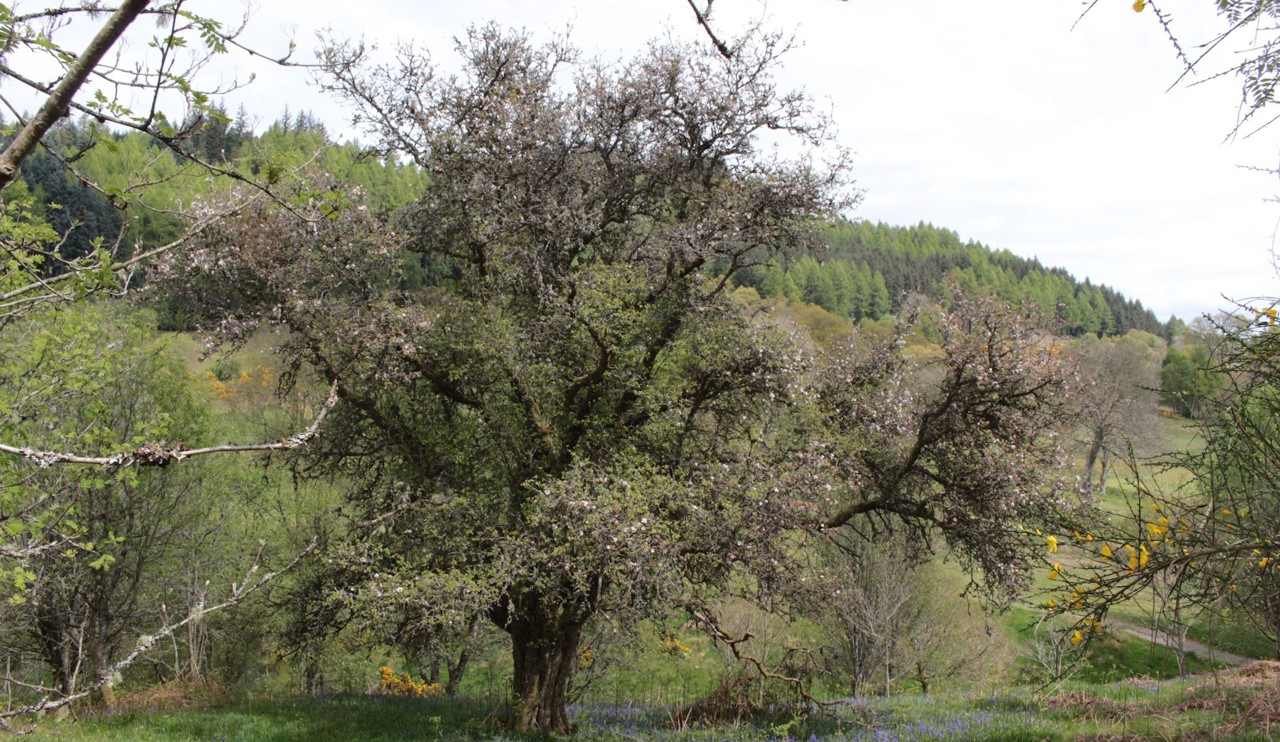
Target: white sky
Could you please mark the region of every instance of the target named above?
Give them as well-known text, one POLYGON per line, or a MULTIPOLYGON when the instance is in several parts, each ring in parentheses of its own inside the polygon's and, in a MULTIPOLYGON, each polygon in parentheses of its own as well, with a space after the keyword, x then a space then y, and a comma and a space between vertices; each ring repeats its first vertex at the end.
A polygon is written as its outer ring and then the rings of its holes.
MULTIPOLYGON (((786 60, 779 78, 831 106, 844 144, 857 154, 854 175, 866 198, 852 216, 901 225, 927 221, 974 239, 1113 286, 1165 317, 1174 312, 1186 319, 1227 306, 1227 300, 1280 294, 1270 254, 1280 218, 1280 205, 1266 201, 1279 190, 1274 176, 1247 171, 1240 166, 1273 166, 1280 158, 1280 124, 1246 140, 1223 142, 1234 123, 1239 88, 1233 78, 1165 92, 1182 71, 1173 49, 1150 9, 1137 15, 1128 0, 1103 0, 1072 30, 1085 4, 1079 0, 851 0, 719 0, 715 8, 721 32, 730 35, 763 13, 772 27, 793 31, 804 46, 786 60)), ((282 35, 293 34, 302 59, 309 59, 317 30, 328 26, 344 37, 363 37, 388 52, 397 40, 415 40, 444 65, 451 63, 451 40, 472 24, 492 20, 525 28, 543 38, 572 24, 574 41, 587 53, 621 57, 669 28, 678 36, 702 40, 685 0, 488 0, 450 3, 395 0, 266 0, 255 12, 247 39, 262 47, 280 49, 282 35)), ((344 132, 348 114, 307 86, 307 73, 256 68, 258 81, 227 104, 233 112, 241 102, 268 123, 284 109, 313 111, 336 133, 344 132)), ((1164 0, 1184 40, 1201 41, 1221 26, 1209 0, 1164 0)), ((230 3, 209 1, 191 9, 226 19, 230 3)))

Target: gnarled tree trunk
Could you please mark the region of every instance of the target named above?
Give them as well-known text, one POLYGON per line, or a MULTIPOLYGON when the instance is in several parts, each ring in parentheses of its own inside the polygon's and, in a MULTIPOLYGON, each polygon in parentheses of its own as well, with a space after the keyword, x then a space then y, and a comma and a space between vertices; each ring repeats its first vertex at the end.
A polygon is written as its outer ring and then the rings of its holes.
POLYGON ((510 605, 500 612, 506 620, 498 623, 511 637, 514 669, 513 676, 511 717, 508 724, 513 731, 539 730, 552 733, 568 733, 572 731, 566 708, 568 685, 576 668, 584 625, 591 612, 570 600, 564 605, 538 597, 530 599, 526 596, 522 606, 510 605))

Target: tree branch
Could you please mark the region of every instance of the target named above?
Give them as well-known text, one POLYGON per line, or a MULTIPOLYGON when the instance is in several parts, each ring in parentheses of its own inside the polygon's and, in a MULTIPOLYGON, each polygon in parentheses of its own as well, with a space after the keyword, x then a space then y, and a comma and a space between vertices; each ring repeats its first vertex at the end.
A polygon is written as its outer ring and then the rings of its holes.
POLYGON ((701 25, 718 52, 726 59, 733 59, 734 53, 717 35, 711 28, 709 23, 711 7, 715 0, 706 0, 706 9, 701 11, 694 0, 687 0, 688 4, 693 11, 699 25, 701 25))
POLYGON ((300 433, 273 443, 238 445, 230 444, 194 449, 185 449, 180 446, 171 446, 163 442, 149 442, 132 450, 103 457, 80 456, 75 454, 43 451, 0 444, 0 453, 6 453, 34 461, 42 468, 60 464, 95 465, 114 469, 132 466, 147 467, 162 467, 191 457, 216 453, 291 450, 297 449, 318 435, 320 426, 338 399, 337 383, 335 381, 323 406, 308 428, 300 433))
POLYGON ((150 0, 126 0, 112 16, 85 50, 68 69, 67 73, 53 90, 50 96, 13 141, 0 155, 0 190, 4 189, 16 178, 19 167, 59 118, 65 115, 74 96, 109 49, 145 8, 150 0))

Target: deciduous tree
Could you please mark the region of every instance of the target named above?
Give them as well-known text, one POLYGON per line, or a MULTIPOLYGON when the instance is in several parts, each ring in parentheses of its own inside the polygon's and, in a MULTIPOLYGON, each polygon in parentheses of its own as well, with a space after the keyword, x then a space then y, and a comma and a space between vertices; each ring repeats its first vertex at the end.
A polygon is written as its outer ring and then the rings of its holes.
POLYGON ((292 331, 283 352, 338 382, 340 435, 319 442, 305 457, 315 471, 350 476, 357 536, 330 557, 350 578, 330 599, 411 605, 425 620, 456 626, 480 611, 512 638, 514 728, 569 729, 564 697, 588 620, 603 613, 619 623, 652 607, 681 607, 744 658, 744 641, 716 625, 716 599, 734 591, 787 604, 829 587, 815 570, 809 580, 803 540, 843 527, 902 529, 922 553, 940 536, 991 597, 1006 598, 1024 586, 1030 550, 1016 523, 1056 516, 1068 487, 1053 475, 1070 374, 1058 351, 1026 313, 989 301, 958 299, 954 311, 913 313, 887 342, 860 337, 826 369, 816 367, 801 343, 728 298, 735 273, 809 240, 819 222, 847 205, 841 152, 826 152, 826 124, 801 95, 778 91, 770 75, 784 44, 770 35, 728 57, 660 42, 627 64, 582 63, 560 42, 537 46, 526 37, 486 26, 461 41, 462 73, 444 77, 411 48, 389 67, 368 66, 359 47, 337 45, 326 55, 333 88, 350 99, 379 147, 407 155, 430 173, 430 185, 389 230, 342 185, 316 178, 283 209, 264 203, 211 227, 156 274, 170 291, 195 297, 221 338, 233 342, 260 323, 283 323, 292 331), (407 296, 396 290, 400 249, 430 254, 451 267, 439 286, 407 296), (926 324, 942 344, 929 351, 900 342, 926 324), (763 138, 791 138, 791 159, 762 146, 763 138))
POLYGON ((194 275, 235 295, 205 295, 207 309, 227 311, 222 328, 232 333, 253 321, 282 321, 293 331, 287 352, 339 380, 342 435, 314 453, 356 480, 352 500, 370 526, 342 558, 358 578, 350 596, 387 601, 408 600, 461 619, 479 610, 511 637, 515 665, 513 727, 567 731, 565 696, 587 620, 604 610, 617 619, 661 603, 700 603, 745 568, 762 587, 779 587, 790 556, 777 535, 791 527, 795 497, 769 491, 778 418, 805 363, 783 335, 752 324, 727 297, 732 274, 782 246, 803 244, 814 222, 848 202, 839 189, 844 164, 824 168, 814 152, 786 160, 760 148, 764 134, 788 134, 804 151, 825 141, 825 123, 800 95, 778 91, 770 75, 784 44, 773 36, 731 58, 660 42, 629 64, 566 66, 576 55, 560 42, 537 46, 523 36, 488 27, 471 32, 459 48, 464 71, 454 78, 440 75, 409 49, 393 67, 369 67, 357 47, 335 46, 326 57, 334 89, 353 100, 379 146, 405 152, 431 174, 431 186, 401 218, 399 234, 385 234, 358 211, 341 210, 346 194, 318 186, 307 194, 310 223, 279 209, 254 209, 238 222, 213 228, 171 269, 179 284, 195 289, 194 275), (394 294, 398 245, 448 260, 454 277, 431 292, 405 297, 394 294))
POLYGON ((1127 444, 1145 439, 1156 411, 1156 388, 1159 383, 1158 347, 1164 345, 1154 336, 1136 330, 1121 338, 1108 340, 1084 338, 1076 348, 1081 376, 1081 422, 1087 434, 1084 477, 1088 486, 1104 493, 1113 456, 1124 455, 1127 444), (1095 468, 1101 469, 1095 480, 1095 468))

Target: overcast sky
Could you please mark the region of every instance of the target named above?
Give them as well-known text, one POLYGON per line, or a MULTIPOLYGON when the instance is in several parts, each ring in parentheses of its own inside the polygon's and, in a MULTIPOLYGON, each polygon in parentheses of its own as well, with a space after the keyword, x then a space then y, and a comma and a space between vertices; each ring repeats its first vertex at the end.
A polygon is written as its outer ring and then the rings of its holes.
MULTIPOLYGON (((1134 13, 1129 0, 1103 0, 1072 29, 1085 5, 1077 0, 851 0, 718 0, 715 17, 726 36, 745 28, 750 18, 764 16, 770 26, 793 32, 803 45, 786 60, 781 79, 831 106, 844 144, 856 153, 855 176, 866 196, 852 217, 900 225, 926 221, 974 239, 1115 287, 1166 317, 1174 312, 1186 319, 1226 306, 1225 299, 1280 294, 1271 260, 1280 207, 1266 200, 1279 190, 1274 177, 1242 168, 1276 164, 1280 124, 1248 139, 1223 142, 1235 122, 1238 87, 1233 79, 1168 90, 1182 69, 1153 12, 1134 13)), ((572 39, 585 51, 611 58, 628 54, 667 29, 691 39, 701 38, 685 0, 489 0, 441 3, 392 0, 276 0, 262 3, 252 18, 250 40, 269 49, 290 32, 308 59, 320 27, 377 43, 388 53, 397 40, 412 40, 430 49, 440 65, 451 64, 451 39, 472 24, 491 20, 524 27, 543 39, 572 25, 572 39)), ((243 103, 269 123, 287 103, 292 110, 311 109, 335 132, 343 132, 348 114, 305 86, 305 73, 258 70, 259 79, 229 106, 243 103)), ((1206 39, 1220 26, 1209 0, 1165 0, 1177 29, 1188 42, 1206 39)), ((218 2, 203 12, 225 17, 228 4, 218 2)))

